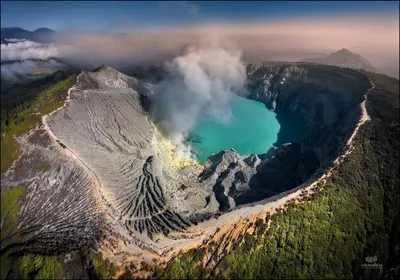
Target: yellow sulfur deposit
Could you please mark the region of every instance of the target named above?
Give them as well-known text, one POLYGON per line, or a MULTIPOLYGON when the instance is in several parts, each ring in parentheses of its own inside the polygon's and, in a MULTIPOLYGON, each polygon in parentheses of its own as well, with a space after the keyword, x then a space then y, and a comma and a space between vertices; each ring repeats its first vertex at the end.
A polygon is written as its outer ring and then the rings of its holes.
POLYGON ((187 166, 192 166, 198 169, 202 168, 201 167, 200 163, 196 160, 185 157, 178 155, 175 152, 175 148, 176 148, 170 141, 169 144, 169 153, 173 164, 171 165, 175 168, 181 168, 187 166))

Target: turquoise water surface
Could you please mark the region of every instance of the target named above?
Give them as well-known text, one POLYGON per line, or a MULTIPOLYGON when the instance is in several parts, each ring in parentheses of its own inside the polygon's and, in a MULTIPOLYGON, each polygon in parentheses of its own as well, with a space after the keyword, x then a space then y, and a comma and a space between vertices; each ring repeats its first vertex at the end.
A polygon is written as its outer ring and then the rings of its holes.
POLYGON ((192 146, 193 151, 201 162, 205 162, 210 155, 217 153, 223 150, 235 149, 240 155, 251 154, 259 154, 266 153, 271 146, 276 142, 280 126, 275 113, 271 112, 265 107, 263 103, 241 97, 235 95, 231 104, 231 111, 233 116, 230 122, 226 125, 210 120, 201 120, 191 133, 188 139, 192 146))

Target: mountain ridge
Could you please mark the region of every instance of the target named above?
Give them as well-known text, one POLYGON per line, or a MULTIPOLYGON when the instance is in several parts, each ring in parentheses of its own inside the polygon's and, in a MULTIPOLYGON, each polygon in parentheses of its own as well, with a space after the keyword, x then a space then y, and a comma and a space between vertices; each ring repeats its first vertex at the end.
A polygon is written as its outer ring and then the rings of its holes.
POLYGON ((34 31, 31 31, 17 27, 2 27, 1 30, 1 42, 4 42, 8 40, 6 39, 25 39, 41 43, 50 43, 54 40, 54 36, 57 32, 51 29, 43 27, 35 29, 34 31))
POLYGON ((332 53, 312 58, 306 58, 301 61, 329 65, 341 67, 345 67, 360 70, 360 69, 376 73, 381 73, 381 71, 375 67, 366 59, 360 55, 352 52, 348 48, 344 48, 332 53))

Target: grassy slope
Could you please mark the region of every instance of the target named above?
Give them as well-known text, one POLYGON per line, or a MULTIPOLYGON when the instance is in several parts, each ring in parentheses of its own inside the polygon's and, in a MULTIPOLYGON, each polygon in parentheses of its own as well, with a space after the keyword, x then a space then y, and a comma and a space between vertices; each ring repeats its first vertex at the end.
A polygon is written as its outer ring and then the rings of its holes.
POLYGON ((62 266, 58 257, 56 256, 46 256, 30 254, 27 254, 16 259, 14 263, 16 274, 20 277, 25 279, 29 278, 38 279, 53 279, 58 278, 62 275, 63 271, 62 266))
MULTIPOLYGON (((19 136, 35 127, 37 123, 41 120, 41 116, 50 113, 63 105, 69 88, 76 82, 76 75, 73 75, 68 78, 59 82, 40 93, 35 99, 32 105, 28 108, 15 114, 15 118, 11 120, 7 127, 3 122, 2 125, 7 130, 7 134, 1 139, 1 173, 5 172, 11 165, 14 160, 20 155, 18 144, 14 139, 14 135, 19 136)), ((10 267, 10 260, 17 276, 25 278, 30 277, 38 279, 49 279, 62 275, 62 268, 57 257, 51 256, 43 256, 30 254, 12 259, 8 257, 12 252, 8 251, 1 255, 1 279, 5 278, 10 267)), ((12 188, 2 187, 1 194, 1 217, 2 225, 1 229, 2 243, 2 247, 7 245, 3 239, 11 232, 17 221, 17 216, 20 208, 19 199, 23 193, 23 186, 18 186, 12 188)), ((18 235, 12 240, 17 242, 18 235)))
POLYGON ((102 253, 96 253, 89 252, 87 255, 89 261, 89 265, 92 269, 94 277, 100 279, 110 279, 114 277, 117 271, 117 267, 106 259, 103 258, 102 253))
POLYGON ((269 230, 246 235, 243 244, 224 257, 214 270, 206 270, 198 263, 204 253, 193 250, 168 263, 165 269, 156 268, 155 276, 159 278, 175 279, 180 278, 201 278, 214 277, 243 279, 256 278, 347 278, 375 279, 381 275, 380 269, 366 270, 361 268, 367 256, 378 256, 378 264, 386 264, 383 268, 385 277, 399 273, 400 255, 393 249, 400 244, 391 242, 398 231, 399 209, 399 113, 398 105, 399 91, 398 81, 382 75, 364 73, 372 79, 377 88, 368 95, 367 109, 372 119, 361 128, 356 138, 356 148, 336 170, 323 190, 317 193, 311 201, 291 207, 285 212, 273 216, 269 230))
POLYGON ((1 126, 3 131, 7 131, 6 135, 0 139, 1 151, 1 173, 5 172, 11 165, 13 161, 17 159, 20 155, 20 153, 18 145, 13 136, 18 136, 29 131, 31 129, 35 127, 40 120, 42 115, 48 114, 63 105, 68 90, 76 81, 76 75, 73 75, 68 78, 59 82, 45 90, 37 96, 30 107, 16 113, 11 121, 10 120, 7 126, 2 120, 1 126))
MULTIPOLYGON (((62 267, 57 257, 55 256, 44 256, 29 254, 14 258, 10 258, 11 251, 8 251, 1 255, 1 279, 5 279, 8 273, 11 264, 12 262, 16 274, 20 278, 26 278, 31 277, 37 279, 51 279, 62 275, 62 267)), ((3 240, 7 233, 12 232, 13 228, 17 221, 19 209, 20 209, 19 199, 23 192, 23 188, 21 185, 11 188, 2 187, 1 204, 1 218, 2 222, 1 233, 1 243, 2 247, 6 246, 10 241, 3 240)), ((18 242, 18 236, 14 236, 11 241, 12 242, 18 242)))
MULTIPOLYGON (((22 186, 17 186, 10 189, 3 187, 1 189, 1 245, 6 247, 7 243, 3 241, 4 236, 6 236, 8 232, 12 231, 12 226, 15 225, 20 207, 18 199, 22 194, 22 186)), ((5 278, 9 265, 9 260, 7 255, 1 255, 1 279, 5 278)))

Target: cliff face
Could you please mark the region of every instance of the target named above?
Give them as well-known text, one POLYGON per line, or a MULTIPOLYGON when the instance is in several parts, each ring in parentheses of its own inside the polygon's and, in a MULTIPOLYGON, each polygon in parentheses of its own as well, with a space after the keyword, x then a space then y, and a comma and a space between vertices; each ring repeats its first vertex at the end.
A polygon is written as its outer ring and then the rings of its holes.
POLYGON ((359 107, 365 93, 371 86, 367 78, 358 72, 348 69, 300 63, 292 64, 271 64, 252 65, 248 67, 250 98, 263 102, 268 109, 273 109, 279 116, 288 113, 295 113, 305 120, 308 131, 301 144, 301 154, 313 151, 317 157, 321 166, 325 165, 339 152, 344 148, 344 143, 351 134, 360 114, 359 107))

